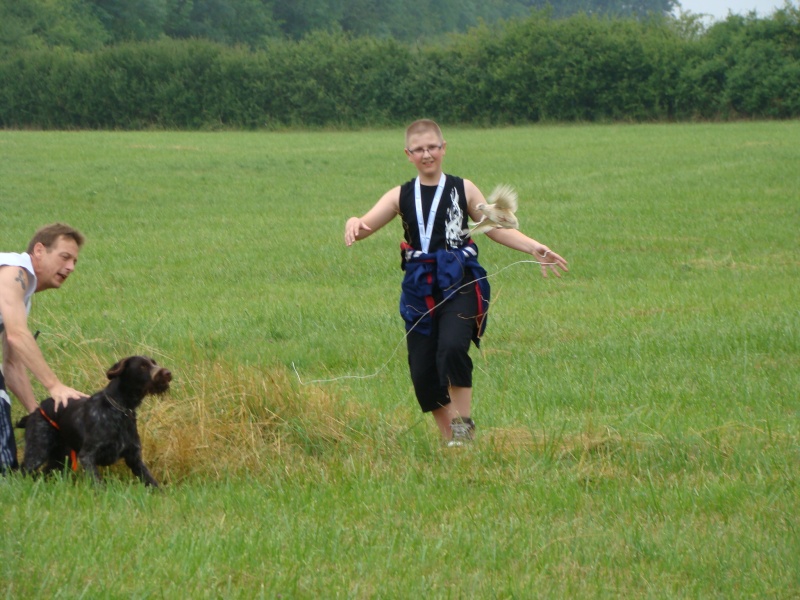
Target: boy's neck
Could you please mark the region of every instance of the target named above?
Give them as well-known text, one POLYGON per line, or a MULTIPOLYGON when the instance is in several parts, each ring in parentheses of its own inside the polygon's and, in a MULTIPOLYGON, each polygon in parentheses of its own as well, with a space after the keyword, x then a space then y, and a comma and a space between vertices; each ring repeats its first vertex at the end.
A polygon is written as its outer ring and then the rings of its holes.
POLYGON ((441 169, 435 173, 418 173, 419 180, 421 185, 432 186, 438 186, 442 173, 441 169))

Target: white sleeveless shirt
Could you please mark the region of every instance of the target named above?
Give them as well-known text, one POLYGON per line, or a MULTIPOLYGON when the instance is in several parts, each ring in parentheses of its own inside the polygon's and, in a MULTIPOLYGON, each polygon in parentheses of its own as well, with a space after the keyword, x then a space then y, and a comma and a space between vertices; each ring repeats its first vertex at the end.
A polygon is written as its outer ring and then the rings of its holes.
MULTIPOLYGON (((24 299, 27 313, 30 313, 32 298, 37 286, 37 281, 32 264, 30 255, 26 253, 16 254, 18 253, 0 253, 0 267, 7 266, 17 266, 27 271, 30 276, 26 284, 28 286, 25 292, 24 299)), ((0 332, 4 331, 4 325, 2 319, 2 315, 0 315, 0 332)))

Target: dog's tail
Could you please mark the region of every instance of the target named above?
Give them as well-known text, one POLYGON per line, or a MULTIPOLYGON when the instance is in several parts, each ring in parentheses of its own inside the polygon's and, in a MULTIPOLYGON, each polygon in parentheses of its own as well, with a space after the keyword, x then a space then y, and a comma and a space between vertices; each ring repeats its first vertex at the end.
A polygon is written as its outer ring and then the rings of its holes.
MULTIPOLYGON (((59 426, 46 412, 41 406, 37 410, 42 416, 51 426, 57 430, 61 430, 59 426)), ((72 471, 77 471, 78 465, 77 452, 73 449, 69 448, 69 453, 70 463, 72 471)), ((29 413, 29 414, 21 418, 16 427, 25 428, 28 418, 34 413, 29 413)))

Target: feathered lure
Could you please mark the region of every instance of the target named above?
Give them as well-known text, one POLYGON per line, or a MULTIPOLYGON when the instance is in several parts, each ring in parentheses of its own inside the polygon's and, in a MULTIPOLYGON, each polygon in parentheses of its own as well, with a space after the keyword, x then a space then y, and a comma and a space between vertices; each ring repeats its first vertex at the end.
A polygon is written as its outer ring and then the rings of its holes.
POLYGON ((493 229, 500 228, 519 229, 519 223, 515 215, 518 205, 518 194, 510 185, 501 184, 496 187, 490 195, 486 203, 480 203, 476 207, 483 215, 482 219, 477 223, 472 224, 471 228, 465 231, 465 237, 468 235, 485 233, 493 229))

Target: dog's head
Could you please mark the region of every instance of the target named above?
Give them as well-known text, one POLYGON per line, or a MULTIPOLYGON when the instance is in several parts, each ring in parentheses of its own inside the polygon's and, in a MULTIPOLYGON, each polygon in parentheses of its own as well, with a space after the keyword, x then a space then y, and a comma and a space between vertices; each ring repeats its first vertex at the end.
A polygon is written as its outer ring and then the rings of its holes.
POLYGON ((159 366, 152 358, 144 356, 132 356, 120 360, 107 371, 108 380, 118 380, 119 387, 123 390, 143 397, 148 394, 161 394, 166 392, 172 379, 171 372, 167 369, 159 366))

